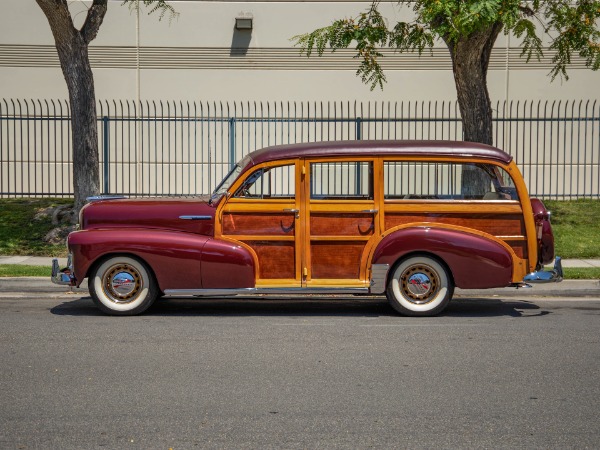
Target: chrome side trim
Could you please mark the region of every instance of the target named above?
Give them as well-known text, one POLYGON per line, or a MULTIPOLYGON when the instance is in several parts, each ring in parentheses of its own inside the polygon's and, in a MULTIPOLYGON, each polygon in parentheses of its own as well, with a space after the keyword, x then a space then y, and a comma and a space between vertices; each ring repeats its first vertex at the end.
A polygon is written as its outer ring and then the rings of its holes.
POLYGON ((299 288, 251 288, 229 289, 168 289, 164 291, 166 296, 212 296, 235 295, 279 294, 290 295, 323 294, 369 294, 369 288, 299 288))
POLYGON ((72 257, 69 253, 67 261, 67 267, 61 270, 59 266, 58 259, 54 258, 52 261, 52 269, 51 280, 54 284, 63 285, 75 285, 75 279, 73 275, 72 257))
POLYGON ((198 215, 200 216, 194 215, 183 215, 178 217, 180 218, 178 219, 189 220, 212 220, 212 216, 204 216, 198 215))
POLYGON ((540 283, 559 282, 563 280, 563 271, 561 261, 561 257, 556 257, 554 266, 553 270, 549 271, 543 271, 543 270, 530 273, 524 277, 523 281, 527 283, 540 283))
POLYGON ((122 199, 126 199, 128 197, 121 195, 98 195, 100 196, 95 196, 87 197, 86 200, 88 202, 92 202, 104 200, 122 199))
POLYGON ((387 274, 389 270, 389 264, 373 264, 371 268, 371 272, 370 293, 377 294, 381 294, 385 292, 386 288, 386 284, 387 274))

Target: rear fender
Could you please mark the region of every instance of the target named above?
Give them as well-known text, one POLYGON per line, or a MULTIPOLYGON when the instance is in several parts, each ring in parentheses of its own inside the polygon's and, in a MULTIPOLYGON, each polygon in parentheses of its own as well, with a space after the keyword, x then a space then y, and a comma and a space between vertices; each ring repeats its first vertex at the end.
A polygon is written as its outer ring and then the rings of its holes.
POLYGON ((391 268, 398 261, 408 255, 416 253, 432 255, 446 264, 458 288, 477 289, 508 286, 511 282, 513 273, 513 258, 510 250, 499 242, 485 236, 470 233, 467 231, 441 227, 415 226, 400 229, 392 232, 384 237, 375 249, 372 260, 372 264, 388 264, 391 268))

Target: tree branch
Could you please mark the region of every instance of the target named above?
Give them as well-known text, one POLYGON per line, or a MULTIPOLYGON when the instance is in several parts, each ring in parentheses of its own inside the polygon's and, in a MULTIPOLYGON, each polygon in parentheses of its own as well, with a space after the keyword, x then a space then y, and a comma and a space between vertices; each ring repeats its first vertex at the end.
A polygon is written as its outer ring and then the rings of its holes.
POLYGON ((86 19, 81 29, 81 34, 86 44, 88 44, 95 38, 102 23, 107 10, 107 0, 94 0, 93 3, 88 11, 86 19))

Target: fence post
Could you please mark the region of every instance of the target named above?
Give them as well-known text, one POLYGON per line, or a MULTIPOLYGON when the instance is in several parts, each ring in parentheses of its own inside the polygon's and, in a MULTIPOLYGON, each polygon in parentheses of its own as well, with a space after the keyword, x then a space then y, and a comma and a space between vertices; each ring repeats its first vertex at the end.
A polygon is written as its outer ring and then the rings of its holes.
POLYGON ((103 182, 103 194, 109 194, 109 120, 107 116, 103 116, 102 120, 103 126, 103 171, 104 177, 103 182))
POLYGON ((229 120, 229 151, 230 167, 233 168, 237 162, 236 160, 235 147, 236 143, 235 138, 235 118, 231 117, 229 120))
POLYGON ((356 134, 355 132, 356 138, 356 140, 361 140, 362 138, 362 121, 361 117, 357 117, 355 120, 356 134))

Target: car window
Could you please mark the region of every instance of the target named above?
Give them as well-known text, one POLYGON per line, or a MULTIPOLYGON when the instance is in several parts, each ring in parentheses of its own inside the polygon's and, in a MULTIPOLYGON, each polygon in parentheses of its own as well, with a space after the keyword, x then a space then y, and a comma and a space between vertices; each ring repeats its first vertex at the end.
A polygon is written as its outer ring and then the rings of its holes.
POLYGON ((314 163, 310 163, 310 193, 311 199, 373 199, 373 167, 372 162, 348 162, 314 163))
POLYGON ((295 198, 295 166, 292 164, 287 165, 263 168, 258 169, 248 175, 241 186, 237 190, 233 197, 240 198, 265 199, 291 199, 295 198))
POLYGON ((404 162, 384 162, 384 199, 409 200, 419 199, 425 200, 518 200, 515 186, 509 174, 501 168, 490 164, 456 163, 404 162))

